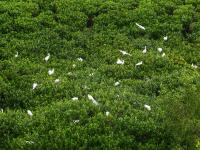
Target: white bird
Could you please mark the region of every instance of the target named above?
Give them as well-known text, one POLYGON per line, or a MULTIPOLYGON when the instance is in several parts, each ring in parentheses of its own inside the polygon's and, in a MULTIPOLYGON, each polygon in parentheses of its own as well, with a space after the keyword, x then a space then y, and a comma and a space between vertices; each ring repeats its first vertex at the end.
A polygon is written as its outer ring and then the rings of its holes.
POLYGON ((27 112, 29 116, 33 116, 32 112, 29 110, 27 110, 27 112))
POLYGON ((163 49, 161 48, 156 49, 160 52, 162 52, 163 49))
POLYGON ((122 60, 118 59, 116 63, 122 65, 124 64, 124 60, 122 60))
POLYGON ((141 52, 145 54, 147 52, 146 45, 144 49, 144 50, 141 52))
POLYGON ((3 109, 1 109, 1 113, 3 113, 3 109))
POLYGON ((33 83, 32 87, 33 91, 38 85, 37 83, 33 83))
POLYGON ((53 69, 49 69, 48 72, 49 76, 50 75, 54 74, 54 67, 53 69))
POLYGON ((58 83, 60 82, 60 79, 54 79, 56 80, 53 82, 58 83))
POLYGON ((168 40, 168 36, 166 36, 163 38, 165 42, 166 41, 168 40))
POLYGON ((94 75, 94 73, 90 73, 89 75, 90 77, 94 75))
POLYGON ((107 117, 110 113, 111 112, 106 111, 106 115, 107 117))
POLYGON ((15 55, 15 58, 18 57, 18 51, 15 55))
POLYGON ((115 84, 113 85, 117 86, 121 83, 119 82, 115 82, 115 84))
POLYGON ((74 101, 78 100, 78 97, 73 97, 72 100, 74 101))
POLYGON ((131 54, 130 54, 126 52, 127 51, 119 50, 123 55, 127 55, 131 56, 131 54))
POLYGON ((193 62, 191 66, 196 69, 198 68, 198 66, 193 64, 193 62))
POLYGON ((83 60, 83 58, 77 58, 77 60, 82 62, 83 60))
POLYGON ((89 93, 88 95, 88 99, 92 101, 95 105, 98 105, 98 103, 89 93))
POLYGON ((34 144, 34 142, 32 141, 26 141, 27 144, 34 144))
POLYGON ((76 66, 76 64, 73 64, 72 67, 75 68, 76 66))
POLYGON ((74 123, 77 123, 81 120, 73 120, 74 123))
POLYGON ((140 29, 145 30, 145 29, 146 28, 141 25, 137 23, 136 24, 140 29))
POLYGON ((145 104, 144 106, 149 112, 151 109, 151 107, 150 106, 145 104))
POLYGON ((162 56, 163 57, 167 54, 163 53, 162 56))
POLYGON ((143 61, 141 61, 137 63, 136 66, 139 66, 143 64, 143 61))
POLYGON ((47 62, 50 58, 50 53, 48 53, 46 57, 43 59, 47 62))

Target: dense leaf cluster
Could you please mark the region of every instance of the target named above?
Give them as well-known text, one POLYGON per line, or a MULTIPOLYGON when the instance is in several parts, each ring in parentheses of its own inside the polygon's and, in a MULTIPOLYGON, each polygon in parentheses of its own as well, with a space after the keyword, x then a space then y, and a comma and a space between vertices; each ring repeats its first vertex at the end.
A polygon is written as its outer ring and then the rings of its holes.
POLYGON ((153 150, 158 149, 162 150, 177 149, 200 149, 200 28, 200 0, 64 0, 0 0, 0 107, 2 111, 0 115, 0 149, 126 149, 153 150), (94 105, 88 98, 88 93, 93 96, 99 105, 94 105), (55 73, 51 76, 47 73, 50 68, 55 68, 55 73), (118 59, 125 60, 124 65, 115 64, 118 59), (136 22, 143 25, 146 30, 142 30, 136 26, 136 22), (123 50, 132 55, 122 55, 118 50, 123 50), (44 58, 49 52, 51 56, 46 63, 44 58), (151 106, 151 111, 146 110, 144 104, 151 106), (38 84, 37 89, 32 89, 33 82, 38 84), (139 61, 143 61, 142 66, 135 66, 139 61), (32 110, 32 117, 27 114, 27 110, 32 110), (163 49, 162 54, 156 50, 160 47, 163 49), (147 54, 141 52, 147 46, 147 54), (72 97, 79 97, 78 101, 73 101, 72 97), (60 83, 54 83, 55 79, 60 79, 60 83), (114 86, 115 82, 120 82, 119 86, 114 86), (168 40, 163 40, 164 36, 168 36, 168 40), (192 64, 199 66, 196 68, 191 66, 192 64), (76 59, 83 58, 82 62, 76 59), (110 113, 107 117, 106 112, 110 113), (18 51, 18 57, 15 56, 18 51), (163 52, 166 54, 163 58, 163 52))

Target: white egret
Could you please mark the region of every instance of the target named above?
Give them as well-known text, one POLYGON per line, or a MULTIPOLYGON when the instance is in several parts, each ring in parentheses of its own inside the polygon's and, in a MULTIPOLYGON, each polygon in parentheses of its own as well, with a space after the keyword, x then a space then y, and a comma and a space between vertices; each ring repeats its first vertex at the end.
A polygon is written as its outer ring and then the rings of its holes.
POLYGON ((54 74, 54 67, 53 69, 49 69, 48 72, 49 76, 50 75, 54 74))
POLYGON ((123 65, 124 64, 124 60, 122 60, 118 59, 116 63, 120 65, 123 65))
POLYGON ((92 101, 95 105, 98 105, 98 103, 89 93, 88 95, 88 99, 92 101))
POLYGON ((18 51, 15 55, 15 58, 19 57, 18 56, 18 51))
POLYGON ((60 82, 60 79, 54 79, 56 80, 53 82, 58 83, 60 82))
POLYGON ((145 103, 144 108, 146 108, 149 112, 151 110, 151 106, 150 106, 146 104, 145 103))
POLYGON ((196 69, 198 68, 198 66, 193 64, 193 62, 191 66, 196 69))
POLYGON ((33 83, 32 87, 33 91, 38 85, 37 83, 33 83))
POLYGON ((78 99, 78 97, 73 97, 72 99, 73 101, 77 101, 78 99))
POLYGON ((137 63, 136 66, 139 66, 143 64, 143 61, 141 61, 137 63))
POLYGON ((162 56, 163 57, 167 54, 163 53, 162 56))
POLYGON ((27 110, 28 115, 32 117, 33 115, 31 111, 29 110, 27 110))
POLYGON ((160 52, 162 52, 163 49, 162 48, 158 48, 156 49, 160 52))
POLYGON ((117 86, 121 83, 119 82, 115 82, 115 84, 113 85, 117 86))
POLYGON ((127 55, 131 56, 131 54, 130 54, 126 52, 127 51, 119 50, 123 55, 127 55))
POLYGON ((48 53, 46 57, 43 59, 47 62, 50 58, 50 53, 48 53))
POLYGON ((111 112, 106 111, 106 115, 107 117, 110 113, 111 112))
POLYGON ((166 36, 163 38, 165 42, 166 41, 168 40, 168 36, 166 36))
POLYGON ((146 28, 141 25, 137 23, 136 24, 140 29, 145 30, 145 29, 146 28))
POLYGON ((77 58, 77 60, 82 62, 83 60, 83 58, 77 58))
POLYGON ((141 52, 145 54, 147 51, 146 45, 144 49, 144 50, 141 52))

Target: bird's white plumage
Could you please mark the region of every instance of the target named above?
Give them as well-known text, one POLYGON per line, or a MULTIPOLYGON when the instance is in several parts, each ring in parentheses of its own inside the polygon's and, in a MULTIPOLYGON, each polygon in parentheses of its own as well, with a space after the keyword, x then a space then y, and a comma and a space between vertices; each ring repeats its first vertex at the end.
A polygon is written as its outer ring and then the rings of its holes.
POLYGON ((198 66, 193 64, 193 62, 191 66, 196 69, 198 68, 198 66))
POLYGON ((78 97, 73 97, 72 100, 74 101, 78 100, 78 97))
POLYGON ((29 110, 27 110, 27 112, 29 116, 33 116, 33 113, 29 110))
POLYGON ((119 82, 115 82, 115 84, 113 85, 117 86, 121 83, 119 82))
POLYGON ((163 57, 167 54, 163 53, 162 56, 163 57))
POLYGON ((118 59, 116 63, 120 65, 123 65, 124 64, 124 60, 118 59))
POLYGON ((106 116, 109 116, 110 112, 106 111, 106 116))
POLYGON ((49 69, 48 72, 49 76, 50 75, 54 74, 54 70, 55 72, 54 67, 53 69, 49 69))
POLYGON ((33 83, 32 87, 33 91, 38 85, 37 83, 33 83))
POLYGON ((147 53, 147 50, 146 45, 144 49, 142 52, 143 54, 147 53))
POLYGON ((141 61, 137 63, 136 66, 139 66, 143 64, 143 61, 141 61))
POLYGON ((140 29, 145 30, 145 27, 137 23, 136 24, 140 29))
POLYGON ((53 82, 58 83, 60 82, 60 79, 54 79, 56 80, 53 82))
POLYGON ((130 56, 132 55, 127 52, 122 50, 118 50, 124 55, 128 55, 130 56))
POLYGON ((77 60, 82 62, 83 60, 83 58, 77 58, 77 60))
POLYGON ((163 49, 162 48, 158 48, 156 49, 160 52, 162 52, 163 49))
POLYGON ((47 62, 50 58, 50 53, 48 53, 46 57, 43 59, 47 62))
POLYGON ((88 99, 92 101, 95 105, 98 105, 98 102, 94 99, 92 95, 88 94, 88 99))
POLYGON ((18 56, 18 51, 15 55, 15 58, 19 57, 18 56))
POLYGON ((168 40, 168 36, 164 36, 163 40, 164 38, 164 41, 167 41, 168 40))
POLYGON ((150 111, 151 110, 151 106, 150 106, 146 104, 145 103, 144 108, 145 108, 150 111))

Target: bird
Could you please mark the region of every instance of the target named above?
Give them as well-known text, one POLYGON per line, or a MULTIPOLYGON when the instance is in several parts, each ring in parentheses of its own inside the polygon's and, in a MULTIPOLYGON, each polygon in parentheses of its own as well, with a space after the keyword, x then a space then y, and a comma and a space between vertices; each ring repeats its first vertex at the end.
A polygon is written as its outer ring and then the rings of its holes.
POLYGON ((73 120, 74 123, 77 123, 81 120, 73 120))
POLYGON ((130 54, 126 52, 127 51, 119 50, 123 55, 127 55, 131 56, 131 54, 130 54))
POLYGON ((167 41, 168 40, 168 36, 164 36, 163 40, 164 38, 164 41, 167 41))
POLYGON ((49 69, 48 72, 49 76, 50 75, 54 74, 54 67, 53 69, 49 69))
POLYGON ((151 110, 151 106, 150 106, 146 104, 143 106, 148 110, 150 111, 151 110))
POLYGON ((18 51, 15 55, 15 58, 19 57, 18 56, 18 51))
POLYGON ((34 142, 32 141, 26 141, 27 144, 34 144, 34 142))
POLYGON ((118 59, 116 63, 122 65, 124 64, 124 60, 122 60, 118 59))
POLYGON ((76 66, 76 64, 73 64, 72 67, 75 68, 76 66))
POLYGON ((94 73, 90 73, 89 75, 90 77, 94 75, 94 73))
POLYGON ((33 115, 31 111, 29 110, 27 110, 28 115, 32 117, 33 115))
POLYGON ((60 79, 54 79, 56 80, 53 82, 58 83, 60 82, 60 79))
POLYGON ((72 100, 74 101, 78 100, 78 97, 73 97, 72 100))
POLYGON ((38 85, 37 83, 33 83, 32 87, 33 91, 38 85))
POLYGON ((162 52, 163 49, 162 48, 158 48, 156 49, 160 52, 162 52))
POLYGON ((191 66, 196 69, 198 68, 198 66, 193 64, 193 62, 191 66))
POLYGON ((106 111, 106 115, 107 117, 110 113, 111 112, 106 111))
POLYGON ((83 58, 77 58, 77 60, 82 62, 83 60, 83 58))
POLYGON ((50 53, 48 53, 46 57, 43 59, 47 62, 50 58, 50 53))
POLYGON ((137 63, 136 66, 139 66, 143 64, 143 61, 141 61, 137 63))
POLYGON ((167 54, 163 53, 162 56, 163 57, 167 54))
POLYGON ((140 29, 145 30, 145 29, 146 28, 141 25, 137 23, 136 24, 140 29))
POLYGON ((145 108, 150 111, 151 110, 151 106, 150 106, 146 104, 145 103, 144 108, 145 108))
POLYGON ((119 82, 115 82, 115 84, 113 85, 117 86, 121 83, 119 82))
POLYGON ((88 99, 92 101, 95 105, 98 105, 98 103, 89 93, 88 95, 88 99))
POLYGON ((2 107, 0 112, 3 113, 3 110, 2 107))
POLYGON ((147 52, 146 45, 144 49, 144 50, 141 52, 145 54, 147 52))

